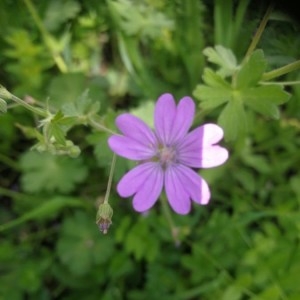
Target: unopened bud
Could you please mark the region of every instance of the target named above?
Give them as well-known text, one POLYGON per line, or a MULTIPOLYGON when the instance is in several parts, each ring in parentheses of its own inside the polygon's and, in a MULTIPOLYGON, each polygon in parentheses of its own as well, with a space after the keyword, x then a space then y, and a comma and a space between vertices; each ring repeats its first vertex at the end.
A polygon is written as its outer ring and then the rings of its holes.
POLYGON ((2 113, 6 113, 7 111, 7 105, 6 101, 4 101, 1 97, 0 100, 0 112, 2 113))
POLYGON ((75 145, 71 147, 70 148, 68 153, 70 157, 75 158, 79 156, 81 152, 80 148, 77 146, 75 145))
POLYGON ((10 99, 12 95, 4 86, 0 85, 0 97, 6 99, 10 99))
POLYGON ((97 214, 96 219, 96 223, 98 226, 100 231, 104 234, 106 234, 107 233, 109 228, 112 223, 111 218, 112 220, 113 212, 113 211, 110 205, 106 202, 100 204, 97 214))

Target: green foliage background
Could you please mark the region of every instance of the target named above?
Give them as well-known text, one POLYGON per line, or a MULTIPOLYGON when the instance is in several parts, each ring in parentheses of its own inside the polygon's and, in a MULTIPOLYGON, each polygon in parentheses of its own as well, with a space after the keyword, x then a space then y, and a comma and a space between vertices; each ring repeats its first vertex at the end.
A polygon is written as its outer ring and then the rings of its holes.
MULTIPOLYGON (((8 113, 0 115, 0 300, 36 299, 97 300, 141 299, 266 300, 300 300, 300 247, 300 176, 299 172, 300 86, 259 85, 265 73, 295 61, 300 57, 300 38, 298 25, 275 7, 256 50, 245 65, 241 65, 252 38, 267 8, 261 1, 130 0, 68 0, 64 1, 1 0, 0 7, 0 82, 13 94, 42 108, 60 109, 48 130, 59 142, 46 152, 38 129, 39 119, 30 112, 8 101, 8 113), (109 128, 115 130, 114 119, 120 112, 129 111, 151 123, 155 99, 164 92, 171 92, 178 99, 186 94, 194 97, 199 109, 194 126, 207 122, 218 122, 224 126, 226 135, 225 147, 230 150, 230 158, 224 166, 209 170, 200 170, 200 174, 209 182, 212 193, 210 205, 203 207, 195 206, 189 216, 173 215, 180 241, 179 245, 174 242, 168 223, 159 204, 146 215, 134 213, 129 199, 120 199, 114 188, 118 180, 134 164, 118 157, 109 201, 114 211, 113 222, 107 235, 101 235, 95 223, 95 214, 105 194, 112 155, 107 146, 108 134, 89 126, 88 117, 94 115, 109 128), (73 121, 81 115, 86 117, 78 127, 73 121)), ((300 80, 300 73, 296 71, 279 77, 278 82, 300 80)))

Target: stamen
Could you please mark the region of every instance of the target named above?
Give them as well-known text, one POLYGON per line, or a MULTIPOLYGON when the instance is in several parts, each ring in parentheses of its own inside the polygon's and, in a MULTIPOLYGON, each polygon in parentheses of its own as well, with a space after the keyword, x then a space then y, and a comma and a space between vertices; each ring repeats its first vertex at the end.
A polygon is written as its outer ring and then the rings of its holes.
POLYGON ((159 148, 158 155, 159 160, 163 168, 165 168, 172 163, 176 161, 176 151, 173 147, 163 146, 159 148))

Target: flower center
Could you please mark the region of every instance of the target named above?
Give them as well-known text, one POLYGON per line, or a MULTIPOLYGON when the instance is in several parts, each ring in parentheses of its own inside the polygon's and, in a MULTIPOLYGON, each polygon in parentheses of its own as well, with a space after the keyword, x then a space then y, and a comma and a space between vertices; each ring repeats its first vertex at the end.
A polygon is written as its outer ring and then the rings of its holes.
POLYGON ((172 147, 164 146, 164 145, 158 148, 158 157, 159 161, 164 169, 169 165, 174 162, 176 161, 176 152, 174 148, 172 147))

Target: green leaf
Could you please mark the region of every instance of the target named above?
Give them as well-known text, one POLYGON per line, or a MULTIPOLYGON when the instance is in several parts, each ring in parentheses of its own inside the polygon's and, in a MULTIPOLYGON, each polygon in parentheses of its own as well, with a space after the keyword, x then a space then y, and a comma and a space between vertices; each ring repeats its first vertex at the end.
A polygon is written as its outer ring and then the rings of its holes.
POLYGON ((65 133, 62 128, 55 123, 52 123, 52 121, 49 127, 49 136, 53 136, 58 144, 64 145, 66 144, 65 133))
POLYGON ((43 220, 57 216, 57 215, 63 208, 68 207, 77 207, 83 205, 82 201, 76 198, 67 197, 63 196, 55 196, 55 197, 44 202, 39 206, 32 210, 23 214, 21 217, 9 222, 5 224, 0 225, 0 232, 6 230, 24 223, 25 222, 33 220, 43 220))
POLYGON ((19 128, 26 137, 26 138, 33 139, 37 139, 41 142, 45 141, 44 140, 44 136, 35 128, 27 126, 23 126, 23 125, 17 123, 16 126, 17 127, 19 128))
POLYGON ((203 110, 209 110, 213 109, 230 100, 231 98, 231 91, 226 89, 220 88, 216 88, 210 87, 206 85, 197 85, 195 90, 194 90, 193 94, 195 98, 199 99, 201 103, 200 106, 203 110))
POLYGON ((247 126, 247 119, 243 104, 239 99, 232 99, 226 106, 221 113, 218 120, 219 125, 224 129, 225 135, 225 140, 230 141, 236 140, 239 136, 246 132, 247 126))
POLYGON ((283 88, 277 85, 270 86, 264 86, 253 88, 243 90, 241 96, 243 99, 244 103, 255 111, 264 115, 268 117, 271 117, 275 119, 279 119, 279 111, 276 105, 284 103, 289 100, 290 94, 284 91, 283 88))
POLYGON ((89 90, 85 90, 80 96, 76 97, 76 100, 72 103, 68 103, 64 105, 63 104, 62 110, 65 115, 71 117, 81 117, 89 115, 90 116, 96 114, 100 109, 100 102, 96 102, 92 100, 89 96, 89 90))
POLYGON ((95 223, 91 221, 91 218, 83 212, 76 212, 74 216, 66 218, 63 224, 60 237, 56 249, 58 256, 62 263, 73 273, 77 275, 83 275, 90 271, 94 267, 104 264, 109 260, 113 253, 113 240, 108 236, 101 235, 95 223))
POLYGON ((208 68, 206 68, 203 75, 203 79, 206 85, 201 84, 196 86, 195 90, 193 92, 194 96, 201 101, 201 109, 208 110, 213 109, 230 100, 232 96, 232 89, 229 83, 223 79, 220 75, 216 74, 215 72, 208 68))
POLYGON ((51 30, 55 30, 56 29, 62 24, 66 21, 73 18, 78 14, 80 10, 80 6, 78 2, 71 0, 61 1, 57 0, 53 0, 49 2, 49 4, 46 13, 44 17, 44 23, 47 29, 51 30))
POLYGON ((7 111, 7 105, 6 101, 1 98, 0 99, 0 112, 2 113, 6 113, 7 111))
POLYGON ((152 5, 145 5, 146 2, 138 3, 138 2, 133 5, 131 1, 127 0, 119 0, 109 2, 112 13, 115 17, 120 26, 124 31, 128 35, 140 35, 145 38, 156 38, 161 36, 163 31, 168 30, 172 30, 174 27, 174 21, 170 19, 164 14, 158 11, 156 11, 152 5))
POLYGON ((126 252, 134 255, 137 260, 145 259, 150 262, 154 260, 158 256, 159 246, 157 240, 154 236, 150 234, 150 230, 149 219, 146 219, 142 216, 136 223, 131 226, 128 225, 131 223, 129 218, 126 218, 121 224, 122 228, 118 229, 117 236, 118 240, 124 242, 126 252))
POLYGON ((209 61, 216 64, 220 66, 220 68, 217 73, 224 77, 231 75, 236 71, 238 67, 236 58, 234 54, 231 49, 228 49, 220 45, 218 45, 213 48, 212 47, 208 47, 204 49, 203 54, 207 56, 208 61, 209 61))
POLYGON ((31 151, 24 154, 21 158, 21 167, 23 171, 21 182, 25 191, 35 193, 43 191, 52 192, 57 191, 65 193, 69 192, 75 189, 77 183, 83 182, 87 175, 87 169, 80 158, 72 159, 68 157, 60 157, 51 155, 47 153, 40 153, 33 151, 31 151))
POLYGON ((251 87, 256 85, 261 78, 265 70, 266 66, 266 61, 264 57, 264 54, 262 50, 255 50, 248 60, 241 68, 238 72, 236 78, 236 86, 238 89, 242 89, 246 87, 251 87))
POLYGON ((222 88, 227 89, 231 89, 231 87, 229 83, 223 78, 215 72, 212 70, 208 68, 205 68, 203 72, 203 80, 208 86, 222 88))
POLYGON ((74 102, 76 98, 80 95, 85 88, 85 77, 80 73, 66 73, 68 74, 63 74, 54 77, 50 83, 48 92, 49 96, 49 104, 54 106, 58 108, 62 108, 62 104, 74 102))
POLYGON ((234 285, 229 285, 224 292, 223 296, 222 296, 221 300, 240 300, 242 296, 242 291, 241 287, 234 285))

